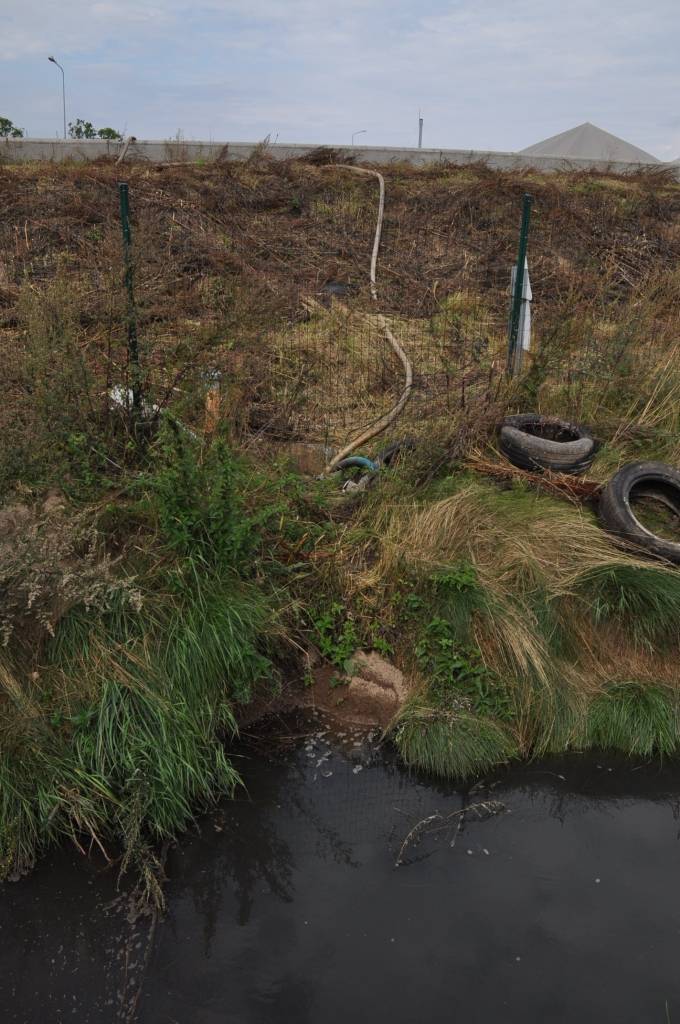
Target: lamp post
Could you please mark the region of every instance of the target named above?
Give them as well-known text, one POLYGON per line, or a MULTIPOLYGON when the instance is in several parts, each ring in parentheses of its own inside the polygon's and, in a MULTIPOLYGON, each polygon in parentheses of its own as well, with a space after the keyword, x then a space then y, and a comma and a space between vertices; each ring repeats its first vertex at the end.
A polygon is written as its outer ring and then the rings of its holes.
POLYGON ((64 69, 56 60, 53 56, 49 56, 48 60, 56 65, 60 69, 62 76, 62 94, 63 116, 63 134, 65 140, 67 138, 66 123, 65 85, 64 69))
POLYGON ((360 130, 353 133, 352 134, 352 141, 351 143, 353 147, 354 145, 354 141, 356 136, 360 134, 364 134, 368 131, 366 130, 360 130))

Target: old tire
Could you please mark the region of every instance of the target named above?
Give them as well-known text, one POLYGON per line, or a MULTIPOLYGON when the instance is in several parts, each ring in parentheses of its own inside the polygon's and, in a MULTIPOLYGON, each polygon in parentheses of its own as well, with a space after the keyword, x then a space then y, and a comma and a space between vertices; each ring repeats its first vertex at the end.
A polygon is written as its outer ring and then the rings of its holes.
POLYGON ((501 451, 513 465, 529 471, 544 470, 572 474, 584 473, 591 464, 597 449, 595 438, 582 426, 555 418, 532 413, 506 417, 501 423, 499 433, 499 446, 501 451))
POLYGON ((416 441, 412 438, 405 438, 394 442, 378 453, 375 459, 376 465, 380 467, 388 467, 395 458, 402 452, 413 451, 416 447, 416 441))
POLYGON ((614 475, 601 494, 599 505, 599 515, 606 529, 617 537, 660 558, 680 565, 680 544, 660 537, 643 526, 634 513, 631 503, 636 497, 652 497, 662 502, 680 517, 680 472, 672 467, 660 462, 640 462, 624 466, 614 475))
POLYGON ((367 457, 358 455, 351 455, 338 463, 334 468, 334 472, 339 472, 351 468, 361 468, 371 472, 376 472, 379 467, 377 460, 372 460, 367 457))

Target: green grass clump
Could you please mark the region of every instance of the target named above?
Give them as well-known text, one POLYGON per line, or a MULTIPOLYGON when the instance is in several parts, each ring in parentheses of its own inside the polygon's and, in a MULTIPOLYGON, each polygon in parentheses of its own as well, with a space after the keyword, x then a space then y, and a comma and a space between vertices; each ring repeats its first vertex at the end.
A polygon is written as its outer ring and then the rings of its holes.
MULTIPOLYGON (((236 730, 234 707, 249 700, 258 681, 276 677, 266 651, 273 616, 267 601, 255 588, 233 579, 207 579, 171 599, 148 594, 148 605, 122 619, 116 615, 109 623, 96 616, 88 625, 82 613, 73 614, 57 633, 42 687, 33 693, 30 714, 17 708, 11 720, 18 733, 4 742, 0 770, 0 871, 23 871, 32 865, 37 855, 61 836, 122 849, 128 860, 146 855, 148 843, 175 835, 218 795, 231 793, 239 780, 223 744, 236 730)), ((4 707, 5 729, 8 733, 9 715, 4 707)))
POLYGON ((656 686, 628 682, 613 685, 595 698, 589 708, 586 728, 585 745, 604 749, 621 751, 627 754, 648 757, 656 753, 662 756, 670 756, 677 751, 680 739, 677 699, 666 689, 656 686))
POLYGON ((0 875, 26 871, 52 842, 68 836, 82 848, 93 845, 123 855, 123 865, 134 861, 147 875, 154 842, 177 834, 215 797, 232 792, 239 780, 224 745, 236 731, 235 709, 251 700, 257 687, 278 685, 273 659, 282 631, 263 559, 273 560, 266 534, 272 503, 250 513, 245 469, 219 444, 201 461, 179 441, 164 446, 157 471, 146 481, 144 495, 135 506, 144 526, 135 536, 134 588, 122 588, 104 607, 78 602, 57 622, 54 634, 40 649, 39 671, 35 671, 17 634, 0 670, 0 875))
POLYGON ((618 621, 636 644, 649 647, 662 642, 677 642, 680 637, 680 572, 672 572, 652 566, 646 567, 615 563, 594 568, 583 575, 577 586, 576 591, 590 610, 595 625, 606 622, 618 621))
POLYGON ((399 720, 395 734, 395 742, 403 759, 407 764, 437 775, 457 779, 464 779, 489 770, 517 754, 517 746, 509 731, 495 720, 476 715, 464 706, 452 711, 412 703, 405 708, 399 720))

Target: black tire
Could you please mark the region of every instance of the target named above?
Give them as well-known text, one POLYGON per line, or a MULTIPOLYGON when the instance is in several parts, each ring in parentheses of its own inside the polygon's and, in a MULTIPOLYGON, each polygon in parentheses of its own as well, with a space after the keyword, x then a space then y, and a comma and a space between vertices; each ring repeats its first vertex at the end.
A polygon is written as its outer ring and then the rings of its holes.
POLYGON ((555 418, 529 413, 506 417, 499 426, 499 448, 513 465, 529 471, 544 470, 572 474, 584 473, 591 464, 597 449, 596 439, 582 426, 555 418))
POLYGON ((406 438, 392 443, 378 453, 375 459, 376 465, 388 467, 393 460, 399 453, 414 450, 416 446, 416 441, 412 438, 406 438))
POLYGON ((351 455, 340 461, 334 468, 334 472, 339 472, 351 468, 360 468, 370 473, 376 472, 379 466, 378 460, 372 460, 364 456, 351 455))
POLYGON ((672 467, 660 462, 641 462, 624 466, 614 475, 601 494, 599 504, 599 515, 606 529, 617 537, 660 558, 680 565, 680 544, 660 537, 645 528, 635 515, 630 502, 637 497, 652 497, 662 502, 680 517, 680 472, 672 467))

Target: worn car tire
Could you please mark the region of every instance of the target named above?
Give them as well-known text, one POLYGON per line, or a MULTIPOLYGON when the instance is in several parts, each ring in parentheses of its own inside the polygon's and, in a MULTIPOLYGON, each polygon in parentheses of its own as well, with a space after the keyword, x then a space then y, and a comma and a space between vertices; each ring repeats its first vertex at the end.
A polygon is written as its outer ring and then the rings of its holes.
POLYGON ((388 467, 398 454, 403 452, 412 451, 416 448, 416 440, 408 437, 392 443, 378 453, 375 459, 376 465, 388 467))
POLYGON ((376 472, 379 467, 378 459, 372 460, 367 457, 358 455, 351 455, 339 462, 334 468, 334 472, 339 472, 351 468, 361 468, 370 472, 376 472))
POLYGON ((624 466, 613 476, 601 494, 599 504, 599 515, 606 529, 619 538, 660 558, 680 565, 680 544, 660 537, 645 528, 635 515, 630 502, 636 497, 653 497, 665 504, 680 517, 680 472, 672 467, 660 462, 640 462, 624 466))
POLYGON ((591 464, 597 449, 595 438, 582 426, 555 418, 532 413, 506 417, 499 426, 499 449, 513 465, 529 471, 544 470, 572 474, 584 473, 591 464))

